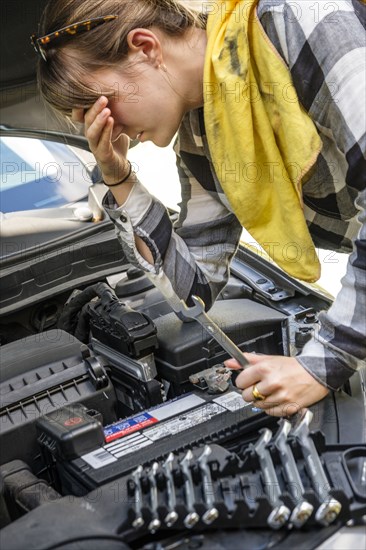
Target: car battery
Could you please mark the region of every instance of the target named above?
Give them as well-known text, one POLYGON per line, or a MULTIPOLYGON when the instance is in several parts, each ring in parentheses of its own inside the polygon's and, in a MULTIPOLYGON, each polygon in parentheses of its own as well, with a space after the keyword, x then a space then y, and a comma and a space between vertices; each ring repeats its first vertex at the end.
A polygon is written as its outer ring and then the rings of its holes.
POLYGON ((71 460, 57 459, 59 474, 64 491, 82 495, 106 483, 126 475, 136 467, 136 462, 143 463, 151 462, 170 452, 178 451, 188 445, 192 446, 204 443, 220 441, 239 432, 243 438, 246 433, 256 432, 261 426, 270 424, 273 420, 248 403, 244 402, 239 391, 232 386, 224 393, 213 395, 201 392, 191 392, 123 420, 104 426, 105 444, 97 446, 91 451, 71 460))

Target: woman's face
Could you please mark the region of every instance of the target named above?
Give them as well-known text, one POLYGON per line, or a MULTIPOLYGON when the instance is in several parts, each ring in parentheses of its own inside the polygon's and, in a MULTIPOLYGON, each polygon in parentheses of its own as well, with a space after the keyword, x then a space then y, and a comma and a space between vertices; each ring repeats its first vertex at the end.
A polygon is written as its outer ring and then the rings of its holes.
POLYGON ((145 63, 135 66, 132 77, 127 71, 115 69, 107 69, 94 73, 86 84, 103 93, 113 88, 116 97, 109 99, 108 107, 114 120, 114 127, 111 140, 116 140, 121 133, 127 134, 132 139, 138 138, 141 142, 151 141, 158 146, 163 147, 169 145, 177 130, 187 108, 183 99, 173 88, 169 80, 169 74, 158 67, 145 63))

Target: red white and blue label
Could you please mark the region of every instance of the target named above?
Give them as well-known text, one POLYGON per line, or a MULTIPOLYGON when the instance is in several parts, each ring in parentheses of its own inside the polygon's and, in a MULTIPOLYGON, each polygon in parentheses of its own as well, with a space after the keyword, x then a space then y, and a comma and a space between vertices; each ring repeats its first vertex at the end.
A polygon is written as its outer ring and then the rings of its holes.
POLYGON ((105 441, 108 443, 115 440, 145 428, 158 422, 174 416, 185 411, 205 403, 203 399, 194 394, 188 394, 152 408, 147 411, 138 414, 132 417, 119 421, 104 428, 105 441))
POLYGON ((132 433, 140 430, 157 422, 158 422, 158 419, 153 417, 149 413, 145 412, 143 413, 131 418, 117 422, 104 428, 104 433, 106 442, 108 443, 132 433))

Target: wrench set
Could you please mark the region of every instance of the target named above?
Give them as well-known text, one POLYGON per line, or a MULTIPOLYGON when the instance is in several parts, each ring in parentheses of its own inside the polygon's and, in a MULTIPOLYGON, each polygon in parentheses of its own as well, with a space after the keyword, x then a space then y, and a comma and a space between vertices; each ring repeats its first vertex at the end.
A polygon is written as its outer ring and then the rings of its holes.
MULTIPOLYGON (((358 514, 365 513, 365 505, 356 507, 352 494, 352 483, 347 476, 347 469, 342 461, 343 453, 338 450, 327 450, 321 432, 311 433, 308 428, 313 415, 309 410, 296 422, 281 418, 276 434, 267 428, 260 429, 258 439, 234 453, 217 444, 186 449, 144 466, 138 465, 127 480, 127 489, 133 504, 130 510, 131 524, 137 529, 153 533, 160 529, 211 529, 261 527, 277 530, 283 527, 298 528, 309 525, 327 526, 338 521, 344 522, 358 514)), ((360 457, 359 447, 355 454, 360 457)))

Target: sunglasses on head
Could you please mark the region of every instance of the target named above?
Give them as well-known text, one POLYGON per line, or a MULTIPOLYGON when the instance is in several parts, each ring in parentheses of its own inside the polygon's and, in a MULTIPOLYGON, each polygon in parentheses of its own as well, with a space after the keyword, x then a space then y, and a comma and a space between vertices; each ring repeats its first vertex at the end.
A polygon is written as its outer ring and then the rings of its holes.
POLYGON ((41 37, 37 37, 34 33, 30 38, 35 51, 41 56, 44 61, 47 61, 47 49, 50 45, 53 47, 57 44, 58 40, 66 37, 70 37, 84 33, 89 31, 100 25, 113 20, 117 18, 117 15, 106 15, 108 16, 99 17, 77 22, 71 25, 67 26, 41 37))

